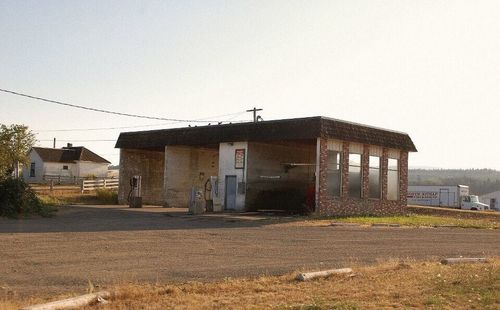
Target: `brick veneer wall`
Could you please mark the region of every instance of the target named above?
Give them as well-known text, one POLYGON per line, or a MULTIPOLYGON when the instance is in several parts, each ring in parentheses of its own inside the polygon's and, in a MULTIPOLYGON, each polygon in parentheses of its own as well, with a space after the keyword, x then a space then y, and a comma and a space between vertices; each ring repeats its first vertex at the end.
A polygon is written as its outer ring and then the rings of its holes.
POLYGON ((327 145, 327 139, 319 139, 320 146, 319 149, 319 182, 317 208, 316 212, 321 215, 332 216, 363 215, 388 215, 403 214, 405 210, 408 185, 408 152, 404 151, 400 151, 399 167, 399 200, 395 201, 387 200, 387 185, 388 151, 384 147, 381 162, 381 199, 374 199, 368 198, 369 188, 368 176, 369 174, 369 146, 365 144, 363 148, 362 167, 362 197, 358 198, 348 197, 349 179, 348 167, 349 159, 349 142, 343 142, 342 154, 341 189, 341 193, 340 197, 335 197, 327 195, 327 158, 328 154, 327 145))

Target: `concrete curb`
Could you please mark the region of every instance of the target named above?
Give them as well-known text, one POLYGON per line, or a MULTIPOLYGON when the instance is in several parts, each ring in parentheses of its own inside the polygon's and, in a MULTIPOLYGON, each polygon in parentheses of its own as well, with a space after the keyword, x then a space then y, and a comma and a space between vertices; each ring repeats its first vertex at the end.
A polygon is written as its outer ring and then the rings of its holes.
POLYGON ((350 225, 350 227, 357 226, 361 226, 361 224, 355 223, 351 223, 337 222, 333 222, 329 225, 332 226, 345 226, 349 227, 350 225))
POLYGON ((441 260, 441 264, 449 265, 453 264, 472 263, 488 263, 488 260, 485 258, 446 258, 441 260))
POLYGON ((401 225, 399 224, 382 223, 381 223, 374 223, 370 226, 377 227, 401 227, 401 225))

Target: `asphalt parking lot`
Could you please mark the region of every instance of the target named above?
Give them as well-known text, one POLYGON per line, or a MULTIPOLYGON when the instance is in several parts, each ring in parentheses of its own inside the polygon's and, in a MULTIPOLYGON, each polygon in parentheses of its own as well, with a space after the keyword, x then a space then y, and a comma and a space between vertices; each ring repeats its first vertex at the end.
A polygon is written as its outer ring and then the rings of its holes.
POLYGON ((0 219, 0 290, 24 294, 32 294, 42 290, 48 292, 84 291, 90 280, 95 286, 104 287, 109 284, 134 281, 169 282, 198 280, 205 281, 229 277, 256 276, 264 274, 280 274, 297 270, 340 267, 356 264, 370 264, 390 259, 430 259, 455 256, 500 256, 500 230, 492 230, 449 228, 425 229, 414 228, 309 226, 294 222, 291 218, 235 214, 204 216, 189 216, 184 210, 149 207, 141 209, 129 209, 122 206, 76 206, 62 208, 57 217, 46 219, 38 218, 19 220, 0 219))

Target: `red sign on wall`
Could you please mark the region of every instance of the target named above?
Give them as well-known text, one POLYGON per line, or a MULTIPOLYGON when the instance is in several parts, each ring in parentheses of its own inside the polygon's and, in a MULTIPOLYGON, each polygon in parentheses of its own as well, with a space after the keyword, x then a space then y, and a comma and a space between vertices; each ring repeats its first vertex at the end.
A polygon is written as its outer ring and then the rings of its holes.
POLYGON ((245 149, 236 149, 235 152, 235 169, 244 169, 245 167, 245 149))

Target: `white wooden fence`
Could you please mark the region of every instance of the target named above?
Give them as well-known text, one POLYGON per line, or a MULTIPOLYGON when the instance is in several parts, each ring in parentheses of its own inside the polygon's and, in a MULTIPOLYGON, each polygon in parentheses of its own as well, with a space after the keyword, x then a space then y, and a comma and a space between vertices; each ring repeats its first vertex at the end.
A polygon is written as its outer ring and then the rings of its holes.
POLYGON ((81 189, 82 193, 86 191, 92 191, 94 190, 103 188, 108 189, 117 189, 119 184, 119 179, 96 179, 94 180, 83 180, 81 185, 81 189))

